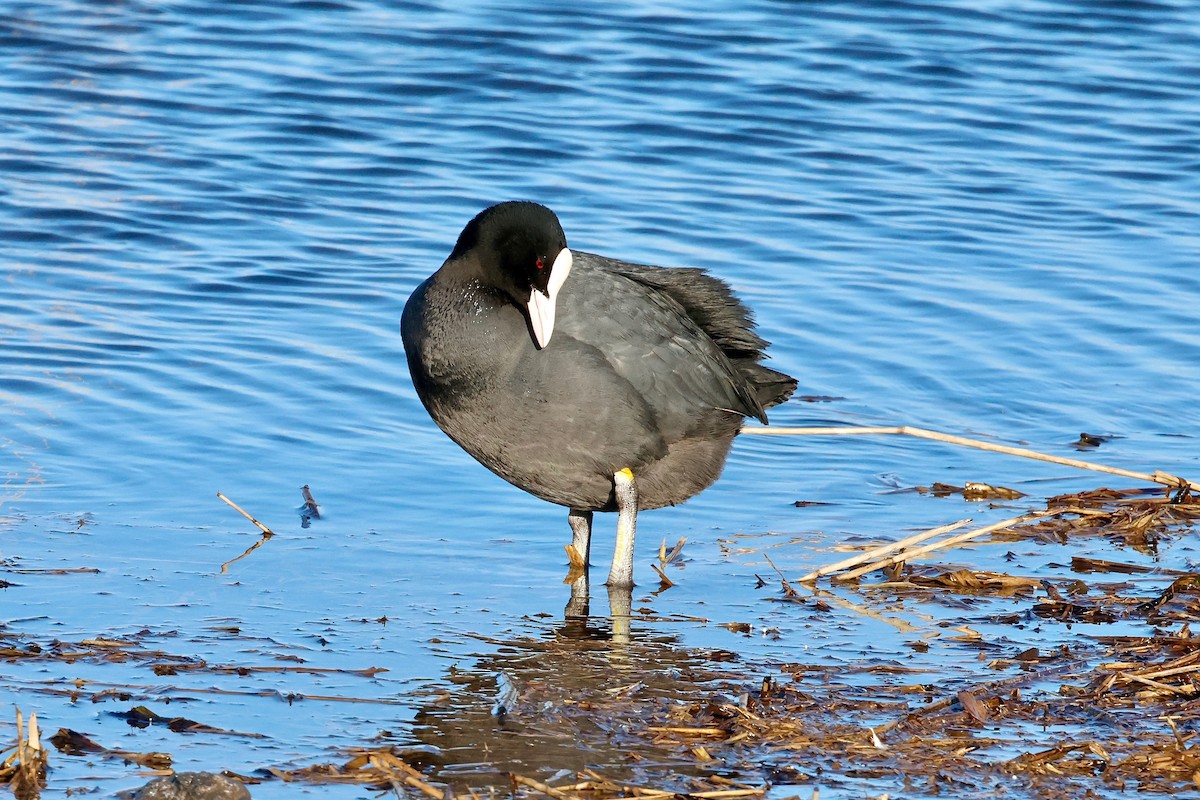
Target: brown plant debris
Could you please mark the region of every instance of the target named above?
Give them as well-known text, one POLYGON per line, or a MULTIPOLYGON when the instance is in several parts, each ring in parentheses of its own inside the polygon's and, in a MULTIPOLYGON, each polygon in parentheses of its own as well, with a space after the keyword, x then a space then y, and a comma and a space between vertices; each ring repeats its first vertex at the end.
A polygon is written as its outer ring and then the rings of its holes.
POLYGON ((227 735, 251 738, 265 738, 263 734, 242 732, 223 729, 182 717, 170 717, 162 716, 145 706, 136 706, 125 712, 108 712, 113 716, 123 719, 130 725, 137 728, 145 728, 155 725, 162 726, 176 733, 197 733, 227 735))
POLYGON ((954 494, 961 495, 965 501, 972 502, 987 500, 1015 500, 1027 496, 1022 492, 1005 487, 995 486, 980 482, 968 482, 961 486, 936 482, 928 486, 916 486, 917 491, 939 497, 946 497, 954 494))
POLYGON ((166 770, 171 768, 172 759, 169 754, 158 752, 144 753, 104 747, 86 735, 67 728, 61 728, 49 740, 60 753, 70 756, 82 756, 95 754, 106 758, 117 759, 135 764, 146 769, 166 770))
POLYGON ((955 592, 969 594, 985 594, 993 596, 1009 596, 1017 594, 1034 592, 1042 587, 1042 580, 986 571, 960 569, 949 572, 942 572, 932 575, 909 574, 905 579, 910 585, 948 589, 955 592))
POLYGON ((607 798, 643 798, 650 800, 697 798, 704 800, 721 800, 727 798, 760 797, 766 793, 770 786, 748 786, 712 775, 708 780, 693 779, 686 789, 678 790, 646 787, 612 780, 591 769, 578 773, 576 777, 584 779, 569 785, 555 787, 523 775, 510 774, 513 794, 517 797, 525 797, 532 793, 541 794, 560 800, 607 798))
POLYGON ((303 768, 290 770, 270 768, 269 772, 285 782, 361 784, 380 791, 395 790, 402 796, 401 787, 411 787, 433 800, 445 800, 446 791, 426 782, 425 776, 402 759, 394 747, 370 749, 358 749, 350 751, 350 758, 341 764, 318 764, 303 768))
MULTIPOLYGON (((965 525, 971 520, 961 520, 839 561, 804 575, 797 582, 805 583, 830 574, 838 581, 852 580, 868 573, 908 562, 935 550, 951 548, 987 535, 997 540, 1023 540, 1062 543, 1082 537, 1099 536, 1146 554, 1154 554, 1159 543, 1193 526, 1200 518, 1200 499, 1183 489, 1172 496, 1146 496, 1146 490, 1099 490, 1048 498, 1044 509, 927 543, 931 539, 965 525)), ((1145 572, 1149 569, 1086 558, 1079 561, 1080 571, 1106 571, 1145 572)))
POLYGON ((1073 443, 1076 448, 1081 450, 1098 448, 1101 444, 1114 440, 1117 436, 1107 435, 1091 434, 1087 432, 1081 432, 1077 441, 1073 443))
MULTIPOLYGON (((58 639, 38 641, 0 631, 0 661, 31 661, 38 662, 111 664, 120 663, 143 664, 158 676, 186 673, 230 673, 244 676, 256 673, 340 674, 371 678, 389 670, 381 667, 369 667, 358 669, 313 667, 301 664, 291 665, 265 664, 212 664, 195 656, 175 654, 156 648, 147 647, 140 635, 118 638, 94 637, 73 641, 58 639)), ((238 629, 232 628, 225 632, 236 635, 238 629)), ((150 632, 142 632, 148 637, 150 632)))
POLYGON ((672 710, 663 722, 646 728, 659 739, 695 749, 697 739, 705 741, 705 754, 731 769, 740 763, 742 775, 747 772, 746 753, 768 760, 760 766, 769 773, 776 753, 795 763, 854 763, 858 771, 885 773, 902 767, 909 782, 948 780, 962 789, 992 790, 1019 775, 1023 791, 1042 797, 1074 797, 1079 787, 1065 779, 1086 775, 1103 786, 1169 793, 1200 785, 1200 744, 1195 729, 1200 717, 1200 637, 1111 638, 1106 652, 1074 651, 1058 655, 1056 665, 1009 679, 962 689, 939 698, 932 687, 880 686, 856 690, 841 685, 832 691, 803 681, 803 673, 742 688, 742 702, 697 702, 672 710), (1135 709, 1145 722, 1132 737, 1129 723, 1098 723, 1097 714, 1135 709), (1071 725, 1088 736, 1060 741, 1037 731, 1071 725), (1056 691, 1044 689, 1023 694, 1023 690, 1057 677, 1069 680, 1056 691), (1015 746, 1023 751, 1014 757, 1002 754, 1015 746))

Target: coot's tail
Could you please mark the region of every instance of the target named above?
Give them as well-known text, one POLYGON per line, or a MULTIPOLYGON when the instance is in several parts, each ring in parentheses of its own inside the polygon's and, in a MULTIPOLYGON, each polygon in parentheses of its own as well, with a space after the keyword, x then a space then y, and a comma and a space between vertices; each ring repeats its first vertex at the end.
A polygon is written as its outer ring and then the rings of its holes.
POLYGON ((660 290, 673 298, 728 357, 745 381, 742 393, 746 401, 748 416, 753 416, 767 425, 766 409, 784 402, 797 389, 797 381, 784 373, 765 367, 759 363, 766 355, 765 350, 769 343, 756 333, 752 313, 735 295, 725 282, 700 269, 692 268, 655 268, 612 260, 614 269, 632 279, 660 290))
MULTIPOLYGON (((735 365, 748 382, 759 404, 764 411, 787 400, 798 386, 798 382, 790 376, 752 361, 734 361, 735 365)), ((767 424, 765 413, 757 417, 765 424, 767 424)))

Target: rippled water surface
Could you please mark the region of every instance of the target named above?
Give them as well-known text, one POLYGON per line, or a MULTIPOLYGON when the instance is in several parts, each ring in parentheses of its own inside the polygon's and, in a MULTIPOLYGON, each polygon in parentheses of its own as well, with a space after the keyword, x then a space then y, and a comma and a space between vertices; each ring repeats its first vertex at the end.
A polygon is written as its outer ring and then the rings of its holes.
MULTIPOLYGON (((1191 2, 626 4, 620 10, 523 3, 453 5, 356 2, 46 2, 0 5, 0 539, 9 587, 0 594, 0 631, 46 647, 100 636, 224 665, 305 665, 315 672, 251 673, 225 682, 161 676, 121 659, 12 663, 0 687, 0 699, 120 749, 171 752, 176 768, 250 771, 335 760, 333 748, 423 738, 413 726, 432 684, 497 648, 469 636, 549 635, 565 601, 565 512, 508 487, 456 448, 428 419, 409 384, 397 324, 407 293, 442 262, 464 222, 492 201, 533 198, 556 209, 573 247, 651 264, 708 266, 753 305, 777 367, 798 377, 803 396, 772 412, 773 424, 919 425, 1071 455, 1079 431, 1119 436, 1086 457, 1129 469, 1200 474, 1200 21, 1191 2), (172 712, 256 738, 135 729, 110 713, 143 701, 88 702, 97 690, 181 686, 172 712), (214 496, 220 490, 280 534, 223 573, 219 568, 257 540, 257 530, 214 496), (299 486, 309 485, 326 516, 301 528, 299 486), (78 697, 50 691, 75 678, 94 682, 78 697)), ((633 598, 668 621, 634 626, 683 660, 688 648, 726 647, 756 658, 844 659, 903 650, 897 630, 846 610, 819 616, 771 601, 754 576, 772 574, 753 542, 780 541, 771 559, 791 574, 832 560, 831 547, 849 536, 890 538, 969 515, 990 520, 1014 511, 888 490, 920 484, 985 480, 1040 496, 1126 481, 901 438, 740 438, 721 483, 686 505, 642 517, 636 577, 644 589, 658 583, 647 564, 661 539, 689 538, 673 590, 633 598), (776 632, 744 639, 717 625, 738 620, 776 632)), ((127 789, 145 780, 128 764, 57 757, 50 788, 127 789)), ((292 787, 276 782, 255 786, 255 797, 359 796, 353 787, 292 787)), ((605 568, 613 520, 598 518, 598 551, 605 568)), ((981 548, 964 558, 984 566, 1006 548, 981 548)), ((1055 556, 1032 548, 1026 570, 1035 573, 1055 556)), ((934 646, 930 662, 960 658, 934 646)))

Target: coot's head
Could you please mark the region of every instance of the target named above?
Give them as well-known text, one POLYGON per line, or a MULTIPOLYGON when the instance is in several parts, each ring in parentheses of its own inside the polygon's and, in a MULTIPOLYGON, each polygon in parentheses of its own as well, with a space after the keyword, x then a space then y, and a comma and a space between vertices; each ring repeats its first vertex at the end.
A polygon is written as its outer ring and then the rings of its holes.
POLYGON ((478 214, 462 231, 449 260, 471 259, 485 282, 509 295, 516 304, 525 309, 538 347, 545 348, 553 332, 557 294, 571 270, 572 255, 558 219, 550 209, 533 202, 511 201, 492 206, 478 214))

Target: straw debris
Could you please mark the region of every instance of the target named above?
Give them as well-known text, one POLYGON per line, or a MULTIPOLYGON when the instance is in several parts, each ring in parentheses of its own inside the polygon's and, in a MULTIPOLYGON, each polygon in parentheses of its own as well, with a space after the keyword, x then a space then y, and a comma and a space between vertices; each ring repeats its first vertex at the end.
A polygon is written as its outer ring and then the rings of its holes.
POLYGON ((429 783, 422 774, 401 758, 395 748, 356 749, 349 752, 350 758, 341 764, 318 764, 303 768, 290 770, 270 768, 269 772, 277 778, 288 783, 300 782, 314 784, 361 784, 380 791, 395 790, 398 795, 403 796, 402 787, 410 787, 433 800, 446 800, 446 791, 429 783))
POLYGON ((7 784, 18 800, 36 800, 45 786, 48 761, 48 755, 42 746, 36 714, 29 714, 27 727, 22 712, 16 709, 16 727, 17 737, 15 746, 6 753, 0 761, 0 783, 7 784))

